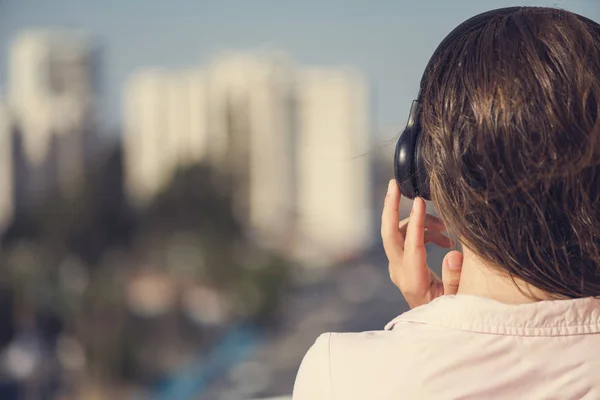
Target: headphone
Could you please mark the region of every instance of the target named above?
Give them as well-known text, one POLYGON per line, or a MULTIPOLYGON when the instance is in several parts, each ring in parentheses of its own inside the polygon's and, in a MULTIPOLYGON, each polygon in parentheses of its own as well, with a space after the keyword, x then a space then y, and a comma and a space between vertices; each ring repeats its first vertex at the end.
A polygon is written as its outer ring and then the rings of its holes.
MULTIPOLYGON (((435 50, 427 65, 421 80, 417 99, 412 102, 407 124, 397 141, 394 158, 394 172, 397 183, 403 196, 413 199, 418 196, 426 200, 431 200, 429 181, 429 176, 425 167, 421 147, 421 112, 422 94, 427 82, 428 75, 433 66, 434 60, 451 44, 456 40, 481 24, 499 16, 507 16, 517 11, 529 7, 508 7, 489 11, 475 16, 462 23, 448 34, 435 50)), ((600 25, 584 16, 576 15, 583 21, 600 30, 600 25)))

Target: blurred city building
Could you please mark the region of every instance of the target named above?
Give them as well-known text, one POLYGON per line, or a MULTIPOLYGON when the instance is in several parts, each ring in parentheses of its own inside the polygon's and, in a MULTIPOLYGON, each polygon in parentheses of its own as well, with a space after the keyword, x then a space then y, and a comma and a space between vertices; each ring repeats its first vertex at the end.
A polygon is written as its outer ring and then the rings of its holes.
POLYGON ((248 229, 257 241, 271 247, 285 247, 290 245, 293 238, 293 219, 295 178, 294 151, 295 116, 293 82, 293 67, 290 61, 279 55, 226 54, 218 58, 208 67, 210 80, 209 87, 210 106, 209 127, 211 148, 209 161, 223 176, 233 194, 235 212, 242 221, 246 222, 248 229))
POLYGON ((203 71, 197 70, 171 72, 159 69, 147 69, 134 75, 125 88, 123 134, 126 169, 125 179, 129 197, 133 204, 138 207, 145 207, 170 181, 177 169, 204 161, 207 154, 207 110, 205 81, 203 71))
POLYGON ((199 163, 211 164, 217 172, 220 184, 232 192, 235 212, 255 240, 271 248, 276 248, 297 259, 326 263, 331 260, 358 254, 371 244, 372 228, 371 199, 371 169, 368 91, 359 74, 350 70, 339 68, 320 69, 299 67, 286 57, 279 54, 231 54, 221 56, 204 69, 168 71, 150 68, 133 74, 124 91, 124 136, 127 192, 133 203, 140 207, 148 204, 170 180, 177 169, 199 163))
POLYGON ((88 164, 95 150, 97 130, 95 124, 94 104, 97 88, 98 49, 89 38, 77 31, 61 30, 33 30, 21 33, 11 43, 9 53, 7 103, 4 120, 11 120, 10 124, 3 123, 3 141, 10 141, 11 156, 3 159, 3 163, 12 162, 13 181, 2 180, 4 196, 9 197, 17 208, 26 209, 51 194, 59 194, 66 197, 73 196, 81 186, 88 164))
POLYGON ((314 261, 322 259, 322 255, 334 251, 340 254, 348 254, 362 251, 372 242, 372 214, 364 210, 371 210, 372 174, 371 164, 373 160, 370 147, 369 109, 367 88, 360 76, 352 70, 338 69, 311 69, 300 70, 297 83, 299 122, 298 142, 296 147, 299 179, 297 192, 299 252, 302 258, 314 261))

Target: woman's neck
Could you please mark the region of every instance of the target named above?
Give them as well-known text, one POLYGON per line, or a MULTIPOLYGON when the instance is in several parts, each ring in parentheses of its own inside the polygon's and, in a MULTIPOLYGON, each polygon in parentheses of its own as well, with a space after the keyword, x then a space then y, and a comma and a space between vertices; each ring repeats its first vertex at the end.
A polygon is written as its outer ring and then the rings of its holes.
POLYGON ((459 287, 458 294, 467 294, 491 299, 508 304, 518 304, 531 303, 537 301, 534 299, 548 299, 544 292, 517 278, 513 279, 505 273, 498 269, 493 268, 486 265, 467 248, 463 248, 463 263, 459 287))

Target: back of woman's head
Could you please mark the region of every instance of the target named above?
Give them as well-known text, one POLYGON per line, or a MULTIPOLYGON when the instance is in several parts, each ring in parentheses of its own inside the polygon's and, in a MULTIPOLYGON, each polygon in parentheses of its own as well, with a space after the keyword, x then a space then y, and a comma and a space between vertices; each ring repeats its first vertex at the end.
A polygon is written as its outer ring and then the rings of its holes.
POLYGON ((493 17, 470 30, 452 43, 434 59, 423 90, 423 155, 430 175, 432 199, 451 231, 483 261, 531 284, 554 298, 600 296, 600 28, 567 11, 545 8, 525 7, 506 15, 493 17))

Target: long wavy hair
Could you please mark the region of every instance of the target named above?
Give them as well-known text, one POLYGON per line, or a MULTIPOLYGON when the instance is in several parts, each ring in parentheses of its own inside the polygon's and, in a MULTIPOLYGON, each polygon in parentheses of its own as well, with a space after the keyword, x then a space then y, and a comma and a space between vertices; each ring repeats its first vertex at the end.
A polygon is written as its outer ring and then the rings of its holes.
POLYGON ((574 298, 600 295, 600 28, 567 11, 540 7, 524 7, 512 13, 491 19, 474 28, 453 43, 434 60, 423 94, 423 143, 425 164, 430 172, 432 199, 451 232, 484 262, 542 290, 551 298, 574 298))

